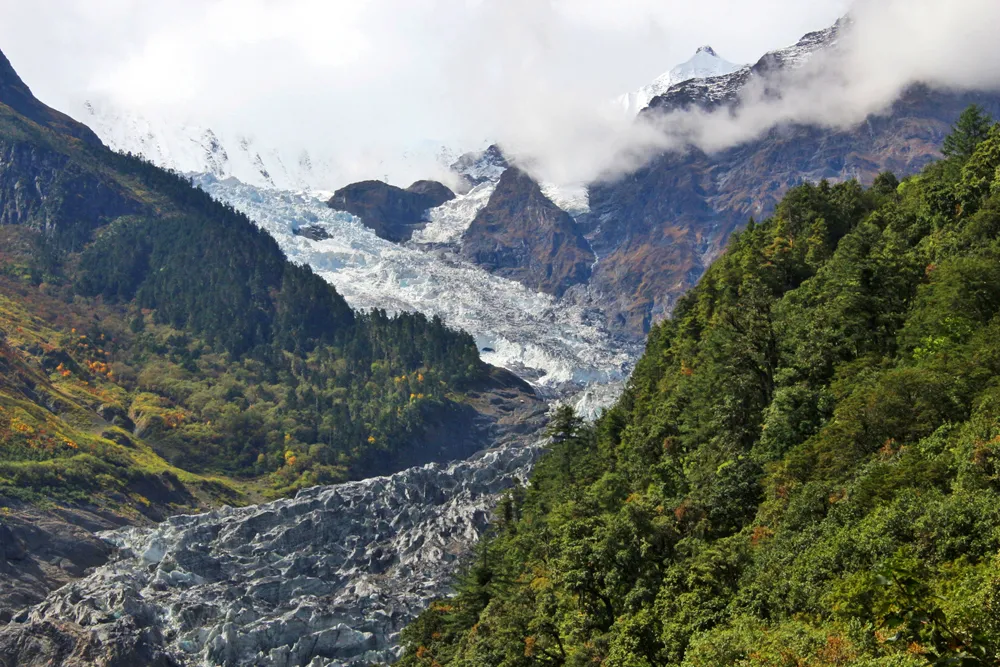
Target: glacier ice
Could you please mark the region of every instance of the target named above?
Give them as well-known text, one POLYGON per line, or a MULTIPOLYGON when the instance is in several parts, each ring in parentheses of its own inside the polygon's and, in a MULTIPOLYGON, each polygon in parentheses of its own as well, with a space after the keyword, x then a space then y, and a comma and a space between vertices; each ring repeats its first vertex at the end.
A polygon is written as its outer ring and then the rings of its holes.
POLYGON ((389 476, 303 490, 294 498, 241 508, 226 507, 199 515, 174 516, 154 527, 130 527, 102 535, 119 549, 114 558, 85 577, 54 592, 28 613, 26 621, 36 628, 53 621, 70 621, 80 626, 96 641, 147 642, 183 665, 272 665, 278 667, 356 665, 389 662, 399 655, 399 631, 434 598, 449 593, 453 569, 487 528, 488 519, 501 493, 515 484, 524 484, 541 446, 522 442, 501 446, 452 465, 428 464, 389 476))
POLYGON ((449 325, 472 333, 486 362, 514 371, 540 388, 553 394, 578 391, 588 384, 620 381, 626 378, 639 351, 636 344, 614 338, 601 317, 594 317, 585 294, 557 299, 492 274, 465 261, 449 247, 421 248, 418 243, 454 243, 487 199, 493 184, 485 183, 430 213, 431 222, 413 242, 402 246, 379 238, 350 214, 329 209, 319 195, 306 191, 285 191, 248 185, 235 180, 200 174, 194 182, 218 200, 236 207, 273 236, 291 261, 310 265, 319 275, 331 282, 355 309, 381 308, 391 312, 410 311, 440 316, 449 325), (317 241, 294 234, 302 226, 321 227, 331 238, 317 241))
POLYGON ((447 244, 458 245, 463 234, 480 210, 486 206, 497 184, 493 181, 486 181, 474 187, 468 192, 442 204, 428 212, 429 221, 423 229, 414 232, 412 239, 416 244, 447 244))

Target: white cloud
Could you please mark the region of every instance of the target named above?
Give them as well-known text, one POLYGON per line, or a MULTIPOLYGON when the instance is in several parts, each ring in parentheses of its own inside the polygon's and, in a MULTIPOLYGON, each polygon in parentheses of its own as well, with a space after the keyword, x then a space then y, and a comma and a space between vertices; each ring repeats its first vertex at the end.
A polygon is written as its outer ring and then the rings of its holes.
POLYGON ((485 139, 498 139, 547 178, 571 182, 634 167, 654 151, 692 139, 712 148, 757 135, 778 120, 849 123, 885 106, 913 79, 965 87, 991 85, 1000 78, 1000 53, 990 32, 1000 18, 997 0, 857 0, 857 42, 842 62, 801 83, 779 103, 752 99, 741 115, 672 119, 670 134, 629 122, 606 105, 606 99, 644 84, 709 42, 729 61, 753 62, 766 51, 795 42, 804 32, 826 27, 847 10, 848 0, 485 0, 178 0, 164 3, 133 0, 1 0, 0 46, 42 100, 72 112, 85 96, 107 95, 122 105, 255 135, 260 143, 333 155, 352 178, 388 176, 400 184, 429 172, 430 164, 400 157, 435 145, 475 146, 485 139))
POLYGON ((779 124, 790 123, 846 128, 856 125, 870 115, 885 112, 909 86, 920 83, 953 90, 1000 90, 1000 44, 989 27, 1000 23, 1000 4, 992 0, 954 0, 947 4, 934 0, 861 0, 851 9, 852 24, 843 33, 836 48, 808 61, 801 69, 780 75, 777 80, 759 81, 745 89, 738 111, 720 110, 714 113, 676 112, 656 121, 667 144, 679 149, 692 144, 709 151, 722 149, 756 138, 779 124), (780 98, 770 91, 781 90, 780 98))

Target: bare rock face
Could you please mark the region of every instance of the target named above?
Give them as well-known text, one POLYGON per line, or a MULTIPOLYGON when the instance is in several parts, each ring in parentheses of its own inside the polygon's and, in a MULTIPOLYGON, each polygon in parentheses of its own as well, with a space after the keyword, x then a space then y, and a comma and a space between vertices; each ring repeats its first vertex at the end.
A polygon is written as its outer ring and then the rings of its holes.
POLYGON ((142 665, 276 665, 281 667, 364 664, 395 659, 399 631, 435 597, 448 593, 454 566, 485 529, 499 493, 525 479, 541 448, 513 445, 484 452, 470 460, 448 465, 433 464, 378 478, 305 490, 292 499, 239 509, 226 508, 205 514, 173 517, 153 528, 128 528, 103 534, 119 550, 112 560, 85 577, 58 590, 0 631, 0 661, 21 665, 76 664, 142 665))
POLYGON ((330 208, 348 212, 358 217, 364 225, 370 228, 380 237, 397 243, 409 240, 414 231, 422 228, 426 222, 428 211, 455 197, 454 193, 443 184, 433 181, 417 181, 405 190, 380 181, 364 181, 346 186, 336 191, 328 202, 330 208))
MULTIPOLYGON (((589 191, 590 213, 578 222, 595 230, 588 236, 599 259, 589 285, 613 324, 638 337, 645 334, 652 323, 668 315, 679 297, 696 283, 711 262, 721 254, 730 235, 753 218, 767 217, 789 188, 807 182, 856 180, 869 185, 881 171, 891 170, 900 177, 915 173, 940 156, 938 150, 956 118, 970 103, 982 104, 993 116, 1000 116, 1000 94, 942 91, 915 85, 884 113, 872 115, 855 127, 841 130, 805 125, 779 125, 760 138, 709 155, 696 150, 662 154, 644 167, 613 182, 591 184, 589 191)), ((797 44, 768 53, 755 64, 726 75, 681 82, 652 100, 642 115, 650 117, 688 109, 739 108, 746 87, 776 73, 800 67, 821 50, 835 48, 845 24, 842 20, 830 28, 805 35, 797 44)))
POLYGON ((545 196, 540 187, 528 174, 516 167, 512 167, 503 172, 487 205, 481 210, 465 232, 462 239, 462 251, 465 257, 493 273, 515 280, 532 289, 560 296, 571 286, 588 281, 595 256, 573 218, 545 196))
POLYGON ((116 217, 138 213, 143 209, 141 204, 128 198, 116 183, 103 179, 60 152, 50 149, 39 143, 0 141, 0 225, 21 224, 48 232, 56 231, 59 224, 66 226, 58 230, 63 237, 80 244, 87 240, 95 227, 116 217))
POLYGON ((85 574, 88 569, 105 563, 114 548, 95 535, 96 531, 111 529, 121 526, 125 522, 121 518, 77 509, 43 509, 16 506, 6 508, 0 522, 0 625, 7 622, 22 609, 41 601, 53 590, 85 574))

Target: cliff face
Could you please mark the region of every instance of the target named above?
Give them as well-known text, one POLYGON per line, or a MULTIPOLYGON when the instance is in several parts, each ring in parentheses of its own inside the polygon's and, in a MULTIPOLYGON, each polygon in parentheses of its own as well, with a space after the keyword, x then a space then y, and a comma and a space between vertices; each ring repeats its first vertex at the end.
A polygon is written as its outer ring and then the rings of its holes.
POLYGON ((115 179, 90 164, 92 153, 104 150, 99 139, 89 128, 39 102, 13 69, 4 55, 0 52, 0 225, 25 225, 52 233, 58 226, 61 237, 78 245, 88 238, 91 231, 102 222, 120 216, 139 212, 144 207, 133 197, 129 196, 115 179))
MULTIPOLYGON (((730 234, 753 217, 766 217, 789 188, 804 182, 858 180, 868 185, 880 171, 893 171, 899 178, 915 173, 939 155, 939 148, 956 117, 971 103, 979 104, 996 117, 1000 117, 1000 94, 942 92, 915 85, 883 114, 871 116, 853 128, 843 130, 797 125, 779 125, 761 138, 710 155, 697 151, 663 154, 643 168, 616 181, 590 186, 591 214, 579 222, 596 229, 590 241, 599 258, 591 283, 611 321, 635 336, 642 336, 653 322, 669 314, 678 297, 695 284, 712 260, 720 254, 730 234)), ((643 114, 653 115, 691 108, 739 107, 741 90, 751 81, 778 70, 800 66, 812 53, 835 44, 841 23, 828 29, 806 35, 797 45, 767 54, 754 65, 723 76, 685 81, 653 100, 643 114)))
POLYGON ((589 279, 594 258, 593 252, 573 218, 547 198, 533 179, 518 168, 509 168, 503 173, 486 207, 481 210, 463 235, 462 251, 465 257, 494 273, 519 282, 530 288, 560 296, 572 285, 583 283, 589 279))
POLYGON ((370 228, 382 238, 395 242, 402 242, 410 239, 414 231, 423 227, 428 210, 454 198, 454 193, 443 184, 433 181, 422 180, 416 182, 405 190, 380 181, 365 181, 351 184, 336 191, 328 202, 330 208, 345 211, 359 217, 364 225, 370 228))
POLYGON ((59 226, 62 238, 72 237, 75 246, 87 240, 90 232, 101 223, 119 216, 140 212, 144 206, 127 196, 118 184, 86 168, 79 161, 39 143, 14 141, 0 136, 0 225, 22 224, 51 233, 59 226))

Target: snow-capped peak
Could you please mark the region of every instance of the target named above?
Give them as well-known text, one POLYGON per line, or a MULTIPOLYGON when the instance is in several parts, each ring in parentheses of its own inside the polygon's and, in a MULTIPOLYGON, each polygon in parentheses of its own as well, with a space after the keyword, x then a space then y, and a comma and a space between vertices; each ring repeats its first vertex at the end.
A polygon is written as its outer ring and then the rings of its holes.
POLYGON ((730 74, 740 69, 742 65, 732 63, 720 57, 711 46, 705 45, 698 48, 692 58, 661 75, 651 83, 634 92, 621 95, 617 101, 625 111, 631 115, 636 115, 647 106, 652 99, 664 93, 671 87, 679 83, 693 79, 702 79, 730 74))
POLYGON ((259 145, 251 135, 214 129, 198 122, 179 122, 162 117, 122 110, 106 100, 87 100, 82 105, 81 119, 96 132, 111 149, 139 155, 160 166, 183 173, 210 173, 221 179, 232 177, 257 186, 290 189, 331 187, 335 182, 332 161, 303 150, 280 150, 259 145))

